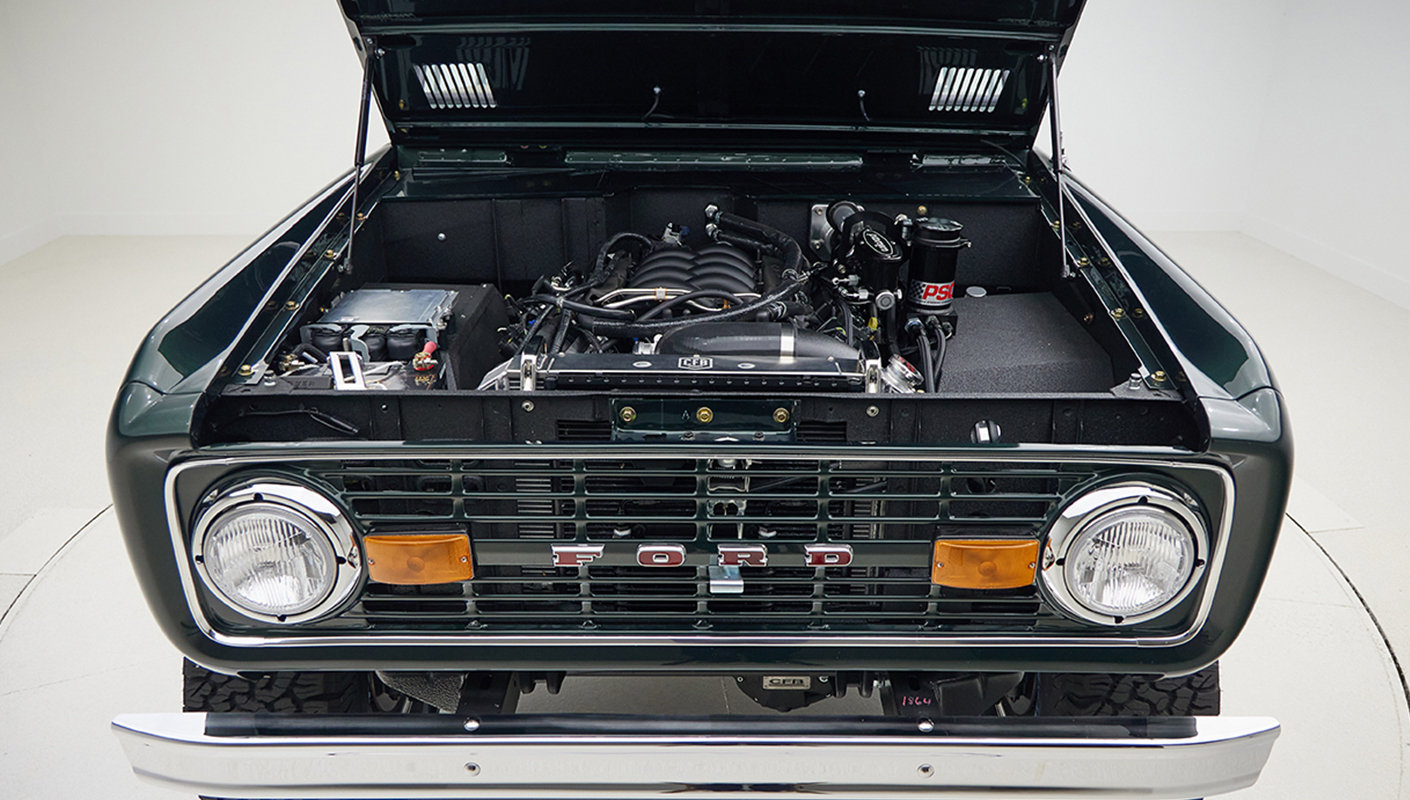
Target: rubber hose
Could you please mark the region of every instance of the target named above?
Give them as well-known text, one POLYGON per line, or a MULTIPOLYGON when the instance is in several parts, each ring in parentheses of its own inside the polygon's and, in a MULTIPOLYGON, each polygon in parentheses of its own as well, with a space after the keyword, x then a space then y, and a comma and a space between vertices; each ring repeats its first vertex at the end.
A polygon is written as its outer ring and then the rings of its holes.
POLYGON ((929 336, 924 327, 920 328, 919 344, 925 393, 935 394, 936 383, 934 369, 934 361, 929 336))

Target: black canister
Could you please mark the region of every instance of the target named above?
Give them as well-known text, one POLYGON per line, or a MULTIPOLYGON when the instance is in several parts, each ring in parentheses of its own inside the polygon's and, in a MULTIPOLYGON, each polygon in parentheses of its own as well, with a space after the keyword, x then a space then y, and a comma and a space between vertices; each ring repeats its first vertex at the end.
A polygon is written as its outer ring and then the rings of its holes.
POLYGON ((374 328, 369 330, 361 337, 368 350, 368 361, 373 362, 379 362, 388 360, 387 353, 387 335, 384 329, 374 328))
POLYGON ((312 329, 309 344, 326 354, 332 352, 344 350, 344 342, 343 331, 341 327, 330 325, 320 325, 312 329))
POLYGON ((860 211, 849 216, 844 220, 841 235, 846 247, 844 258, 848 265, 859 274, 861 285, 875 294, 890 293, 894 298, 900 289, 901 271, 904 261, 903 251, 893 236, 894 221, 878 212, 860 211))
POLYGON ((390 329, 386 339, 386 350, 388 359, 394 361, 403 361, 410 360, 420 349, 420 339, 421 329, 413 326, 398 326, 390 329))
POLYGON ((946 312, 952 304, 956 275, 958 251, 971 243, 961 236, 963 225, 952 220, 924 218, 915 221, 912 237, 912 249, 908 275, 907 304, 914 312, 922 314, 936 314, 946 312))

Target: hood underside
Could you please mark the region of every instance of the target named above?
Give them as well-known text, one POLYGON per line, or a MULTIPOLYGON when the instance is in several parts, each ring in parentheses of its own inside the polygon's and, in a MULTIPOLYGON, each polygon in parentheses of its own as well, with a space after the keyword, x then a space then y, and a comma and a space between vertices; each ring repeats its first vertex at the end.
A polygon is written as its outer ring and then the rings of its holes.
POLYGON ((1061 62, 1084 0, 923 3, 809 3, 804 14, 784 3, 758 3, 741 12, 726 2, 604 3, 585 15, 580 4, 563 2, 450 2, 446 0, 344 0, 342 5, 394 144, 507 147, 561 145, 806 149, 820 146, 933 151, 968 147, 982 139, 1010 147, 1030 146, 1046 106, 1050 85, 1047 55, 1054 48, 1061 62))

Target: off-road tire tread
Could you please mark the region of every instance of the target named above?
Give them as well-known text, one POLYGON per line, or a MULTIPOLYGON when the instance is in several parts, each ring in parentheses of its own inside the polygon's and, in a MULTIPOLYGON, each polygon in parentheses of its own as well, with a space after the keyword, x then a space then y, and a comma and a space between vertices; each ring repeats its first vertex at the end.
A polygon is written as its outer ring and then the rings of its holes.
POLYGON ((216 673, 199 666, 188 659, 183 664, 183 710, 189 712, 261 712, 318 714, 323 713, 355 713, 367 710, 367 680, 363 673, 310 673, 287 672, 275 673, 252 680, 216 673))
POLYGON ((1041 716, 1212 716, 1220 714, 1220 688, 1218 663, 1190 675, 1174 678, 1156 678, 1145 675, 1053 673, 1042 674, 1039 692, 1041 716))

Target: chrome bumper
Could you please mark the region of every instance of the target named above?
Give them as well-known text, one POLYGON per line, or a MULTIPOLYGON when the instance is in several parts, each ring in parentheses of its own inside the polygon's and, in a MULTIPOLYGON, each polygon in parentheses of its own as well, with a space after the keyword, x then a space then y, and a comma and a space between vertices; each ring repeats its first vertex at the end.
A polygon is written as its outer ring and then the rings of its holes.
POLYGON ((137 776, 161 786, 210 797, 273 798, 639 798, 666 796, 686 800, 728 793, 733 798, 778 798, 779 794, 842 795, 860 800, 1020 796, 1024 798, 1131 797, 1178 800, 1216 795, 1254 784, 1280 730, 1275 720, 1264 718, 1072 719, 990 718, 925 721, 874 718, 778 717, 661 718, 508 716, 471 720, 451 715, 311 716, 175 713, 121 715, 112 723, 137 776))

